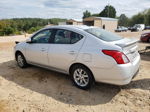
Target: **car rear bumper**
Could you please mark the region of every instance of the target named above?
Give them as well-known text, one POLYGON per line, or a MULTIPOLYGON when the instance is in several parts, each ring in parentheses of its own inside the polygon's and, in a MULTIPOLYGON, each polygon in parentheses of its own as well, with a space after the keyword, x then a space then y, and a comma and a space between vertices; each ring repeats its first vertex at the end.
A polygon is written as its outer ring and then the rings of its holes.
POLYGON ((92 68, 92 71, 96 81, 98 82, 102 82, 107 83, 118 85, 125 85, 131 82, 132 78, 138 73, 140 64, 140 55, 138 55, 134 61, 130 63, 127 64, 117 65, 110 69, 98 68, 92 68))

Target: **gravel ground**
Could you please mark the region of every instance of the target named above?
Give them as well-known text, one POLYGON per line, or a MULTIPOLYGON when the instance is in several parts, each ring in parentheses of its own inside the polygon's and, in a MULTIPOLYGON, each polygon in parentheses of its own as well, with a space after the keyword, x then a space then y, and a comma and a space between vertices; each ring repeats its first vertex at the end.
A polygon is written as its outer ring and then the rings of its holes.
MULTIPOLYGON (((16 64, 14 60, 13 51, 13 46, 15 45, 14 41, 17 40, 21 41, 27 39, 23 36, 11 36, 9 37, 0 37, 0 112, 110 112, 108 111, 115 112, 150 112, 150 51, 144 54, 141 54, 141 64, 139 74, 135 77, 131 83, 125 86, 116 86, 102 83, 98 83, 91 89, 86 91, 78 89, 73 85, 68 76, 63 74, 40 68, 33 66, 31 66, 25 69, 20 69, 16 64)), ((116 33, 125 37, 134 37, 138 38, 142 32, 125 32, 121 33, 116 33)), ((148 44, 144 43, 139 43, 139 49, 143 49, 148 44)))

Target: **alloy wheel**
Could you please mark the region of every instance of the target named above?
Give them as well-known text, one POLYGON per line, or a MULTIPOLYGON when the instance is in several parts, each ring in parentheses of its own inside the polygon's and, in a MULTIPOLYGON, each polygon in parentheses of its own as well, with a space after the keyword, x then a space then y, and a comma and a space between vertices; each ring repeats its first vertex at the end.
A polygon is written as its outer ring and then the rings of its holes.
POLYGON ((22 56, 20 55, 18 55, 17 60, 19 66, 22 67, 24 66, 24 60, 22 56))
POLYGON ((89 77, 85 70, 81 69, 83 68, 79 68, 75 70, 73 76, 75 83, 79 86, 84 87, 88 85, 89 81, 89 77))

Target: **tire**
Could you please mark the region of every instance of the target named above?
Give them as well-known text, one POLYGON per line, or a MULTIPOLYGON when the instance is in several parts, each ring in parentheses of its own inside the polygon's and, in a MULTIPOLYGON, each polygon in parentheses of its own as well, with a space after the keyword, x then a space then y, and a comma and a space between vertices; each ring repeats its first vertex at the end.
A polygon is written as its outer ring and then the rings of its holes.
POLYGON ((91 87, 94 83, 94 78, 90 70, 84 66, 82 65, 76 65, 72 67, 71 72, 71 78, 73 82, 75 85, 76 86, 81 89, 85 89, 84 90, 91 88, 91 87))
POLYGON ((22 53, 18 53, 16 57, 16 59, 17 63, 20 68, 24 68, 27 67, 28 64, 27 63, 25 58, 22 53))
POLYGON ((150 37, 148 40, 149 44, 150 42, 150 37))

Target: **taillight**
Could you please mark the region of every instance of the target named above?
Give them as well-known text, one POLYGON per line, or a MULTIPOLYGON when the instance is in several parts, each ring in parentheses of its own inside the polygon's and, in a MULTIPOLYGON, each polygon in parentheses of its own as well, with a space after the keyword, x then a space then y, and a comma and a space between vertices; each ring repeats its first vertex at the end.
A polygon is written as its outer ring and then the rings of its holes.
POLYGON ((113 50, 102 50, 103 53, 110 56, 114 58, 118 65, 119 64, 125 64, 130 62, 127 56, 123 53, 119 51, 113 50))

